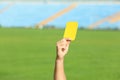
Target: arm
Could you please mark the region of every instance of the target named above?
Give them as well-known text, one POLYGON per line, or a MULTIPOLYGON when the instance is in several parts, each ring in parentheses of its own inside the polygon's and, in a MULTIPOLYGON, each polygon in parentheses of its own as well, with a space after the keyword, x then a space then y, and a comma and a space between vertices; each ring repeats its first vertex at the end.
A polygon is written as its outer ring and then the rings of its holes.
POLYGON ((64 70, 64 56, 67 54, 70 42, 70 40, 68 39, 63 39, 57 42, 57 54, 55 64, 54 76, 54 80, 66 80, 66 78, 64 70))

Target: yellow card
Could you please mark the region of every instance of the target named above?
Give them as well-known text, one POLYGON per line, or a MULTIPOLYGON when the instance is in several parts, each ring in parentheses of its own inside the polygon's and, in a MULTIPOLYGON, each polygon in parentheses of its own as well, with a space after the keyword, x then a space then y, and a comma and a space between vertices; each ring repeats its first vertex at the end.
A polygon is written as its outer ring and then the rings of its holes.
POLYGON ((64 36, 64 38, 68 38, 72 40, 72 41, 75 40, 78 27, 78 22, 68 22, 66 25, 66 29, 65 30, 63 38, 64 36))

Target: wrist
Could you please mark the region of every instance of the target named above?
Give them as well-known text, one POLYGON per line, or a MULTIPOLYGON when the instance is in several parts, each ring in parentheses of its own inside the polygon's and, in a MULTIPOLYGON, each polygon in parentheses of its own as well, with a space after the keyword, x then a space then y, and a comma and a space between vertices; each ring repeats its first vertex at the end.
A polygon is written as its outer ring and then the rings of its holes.
POLYGON ((64 61, 64 57, 61 57, 57 56, 56 59, 56 61, 64 61))

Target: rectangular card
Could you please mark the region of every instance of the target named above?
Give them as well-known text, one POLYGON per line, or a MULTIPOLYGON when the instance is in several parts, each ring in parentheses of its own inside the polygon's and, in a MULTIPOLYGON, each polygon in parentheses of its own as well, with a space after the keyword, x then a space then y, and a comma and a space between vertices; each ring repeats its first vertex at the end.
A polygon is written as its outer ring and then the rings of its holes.
POLYGON ((68 38, 72 40, 72 41, 75 40, 78 27, 78 22, 68 22, 66 25, 66 29, 65 30, 63 38, 64 36, 64 38, 68 38))

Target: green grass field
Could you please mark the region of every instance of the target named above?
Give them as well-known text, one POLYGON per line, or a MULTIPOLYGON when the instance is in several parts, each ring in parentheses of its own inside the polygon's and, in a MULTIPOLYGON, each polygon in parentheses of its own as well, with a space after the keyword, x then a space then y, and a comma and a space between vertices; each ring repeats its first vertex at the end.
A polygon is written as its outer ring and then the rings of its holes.
MULTIPOLYGON (((0 31, 0 80, 53 80, 53 74, 55 58, 56 50, 55 52, 56 45, 56 41, 57 41, 62 38, 64 30, 44 30, 24 29, 5 29, 1 28, 0 31)), ((85 31, 79 30, 75 41, 71 43, 69 52, 65 60, 65 71, 67 76, 67 80, 120 80, 120 31, 85 31)))

